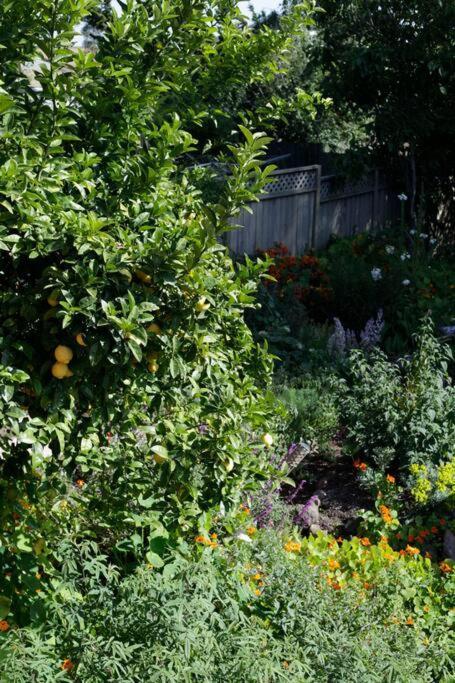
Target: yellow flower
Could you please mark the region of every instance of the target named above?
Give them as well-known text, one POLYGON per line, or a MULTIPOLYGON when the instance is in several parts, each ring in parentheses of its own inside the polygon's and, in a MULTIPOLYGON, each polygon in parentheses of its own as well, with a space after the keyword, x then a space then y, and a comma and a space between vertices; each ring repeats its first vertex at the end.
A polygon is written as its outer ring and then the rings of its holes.
POLYGON ((288 541, 284 546, 284 550, 287 552, 291 552, 295 553, 296 552, 300 552, 301 548, 301 544, 300 542, 292 541, 288 541))

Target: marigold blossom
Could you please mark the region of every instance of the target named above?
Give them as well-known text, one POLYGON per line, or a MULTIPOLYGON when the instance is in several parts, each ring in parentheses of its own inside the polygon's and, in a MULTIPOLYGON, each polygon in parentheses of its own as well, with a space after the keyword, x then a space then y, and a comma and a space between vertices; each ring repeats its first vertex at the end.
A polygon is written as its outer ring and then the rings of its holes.
POLYGON ((453 571, 453 567, 449 564, 446 562, 441 562, 439 565, 441 572, 446 573, 450 573, 453 571))
POLYGON ((414 556, 420 554, 420 549, 407 545, 406 549, 406 553, 411 556, 414 556))
POLYGON ((5 620, 1 620, 0 623, 0 632, 6 632, 10 627, 9 623, 5 620))

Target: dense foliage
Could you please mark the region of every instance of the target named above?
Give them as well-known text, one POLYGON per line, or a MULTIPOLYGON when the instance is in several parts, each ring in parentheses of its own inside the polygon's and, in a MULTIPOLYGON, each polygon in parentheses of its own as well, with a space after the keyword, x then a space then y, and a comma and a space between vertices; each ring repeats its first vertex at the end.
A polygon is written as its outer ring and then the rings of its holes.
POLYGON ((431 324, 427 319, 421 327, 417 343, 417 350, 410 359, 400 359, 398 363, 390 361, 382 351, 375 349, 370 356, 365 356, 363 352, 356 350, 351 353, 348 377, 345 381, 341 404, 342 421, 348 430, 348 437, 356 455, 360 454, 383 474, 388 467, 399 471, 401 476, 411 482, 414 498, 421 504, 435 498, 440 501, 447 497, 453 504, 455 492, 455 389, 452 385, 447 370, 447 363, 451 356, 450 349, 438 343, 432 333, 431 324))
POLYGON ((281 68, 287 35, 252 32, 242 21, 234 3, 227 1, 126 2, 107 19, 92 51, 76 48, 76 33, 85 15, 99 6, 91 0, 25 1, 2 3, 0 10, 2 61, 0 69, 0 253, 1 445, 0 478, 2 501, 0 539, 0 618, 12 609, 19 621, 41 606, 41 582, 55 572, 62 559, 53 552, 58 538, 69 530, 74 537, 102 538, 103 545, 131 557, 144 554, 157 565, 167 537, 189 532, 202 513, 223 502, 228 507, 265 467, 261 437, 269 427, 273 409, 266 393, 272 362, 243 322, 244 309, 254 305, 254 293, 263 265, 249 262, 236 270, 217 238, 229 227, 228 218, 256 196, 271 170, 259 164, 268 138, 243 127, 216 145, 224 173, 190 163, 192 150, 200 154, 207 141, 202 122, 215 119, 214 109, 220 88, 261 79, 281 68))
POLYGON ((413 348, 413 336, 422 317, 430 311, 437 330, 453 324, 455 305, 455 261, 435 240, 422 231, 406 230, 402 226, 379 233, 361 233, 354 237, 335 239, 322 253, 291 256, 285 245, 276 245, 264 252, 274 260, 267 271, 272 280, 265 280, 259 296, 262 308, 250 314, 251 325, 260 336, 268 339, 272 351, 281 357, 285 364, 307 364, 314 355, 316 362, 327 362, 319 353, 327 343, 329 330, 325 327, 337 318, 345 329, 360 337, 369 320, 375 320, 381 310, 384 326, 381 341, 388 353, 402 354, 413 348))
POLYGON ((278 681, 327 681, 360 682, 449 680, 453 673, 453 636, 450 611, 454 592, 454 574, 431 568, 429 560, 393 552, 387 544, 366 545, 364 538, 341 542, 321 535, 307 542, 290 535, 257 531, 250 544, 226 539, 225 545, 215 541, 196 560, 185 546, 169 558, 163 573, 145 566, 125 580, 121 580, 115 567, 93 548, 65 549, 64 579, 49 608, 47 624, 39 631, 9 632, 0 648, 0 662, 10 678, 1 681, 29 681, 33 675, 44 683, 72 677, 85 683, 104 681, 174 681, 178 680, 267 682, 278 681))

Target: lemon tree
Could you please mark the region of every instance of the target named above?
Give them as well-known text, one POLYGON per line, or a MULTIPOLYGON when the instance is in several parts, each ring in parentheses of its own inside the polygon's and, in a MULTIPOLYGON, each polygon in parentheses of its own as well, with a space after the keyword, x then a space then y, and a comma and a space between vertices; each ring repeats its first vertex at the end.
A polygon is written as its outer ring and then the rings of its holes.
POLYGON ((234 118, 217 106, 218 97, 272 76, 283 64, 291 32, 250 31, 231 0, 122 1, 92 50, 81 49, 76 35, 86 14, 98 4, 90 0, 5 0, 0 7, 0 353, 0 484, 2 505, 0 511, 0 618, 13 609, 18 619, 39 606, 43 582, 59 568, 54 544, 62 535, 89 536, 127 559, 145 555, 158 567, 165 542, 195 529, 202 515, 220 506, 230 506, 264 469, 273 430, 271 402, 266 392, 272 362, 263 348, 256 346, 242 316, 251 304, 263 265, 250 262, 236 269, 218 237, 229 228, 228 218, 259 193, 271 169, 260 165, 268 137, 248 131, 246 116, 234 118), (209 133, 229 115, 236 128, 211 146, 209 133), (211 164, 196 163, 209 155, 211 164))

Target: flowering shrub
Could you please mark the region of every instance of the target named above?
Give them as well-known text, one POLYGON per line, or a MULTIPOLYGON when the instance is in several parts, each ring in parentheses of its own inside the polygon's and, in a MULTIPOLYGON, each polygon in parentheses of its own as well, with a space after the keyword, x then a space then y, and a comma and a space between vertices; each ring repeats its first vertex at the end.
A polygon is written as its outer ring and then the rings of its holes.
POLYGON ((271 279, 264 281, 266 286, 271 289, 278 298, 288 301, 295 300, 300 303, 304 304, 310 315, 318 319, 323 319, 328 303, 332 296, 332 292, 327 274, 320 259, 312 254, 306 254, 302 256, 291 256, 287 247, 282 244, 278 244, 274 247, 257 253, 262 257, 273 259, 273 263, 269 266, 268 273, 271 279))
POLYGON ((402 481, 413 493, 416 503, 423 504, 432 500, 439 501, 453 497, 453 466, 455 435, 455 392, 447 372, 447 361, 450 357, 449 349, 435 339, 430 320, 424 320, 417 338, 417 350, 410 359, 403 359, 398 362, 389 361, 383 351, 375 350, 368 358, 358 351, 353 351, 350 358, 349 378, 341 383, 340 404, 342 419, 348 430, 348 443, 355 454, 364 454, 366 462, 383 474, 387 468, 399 468, 403 472, 402 481))

